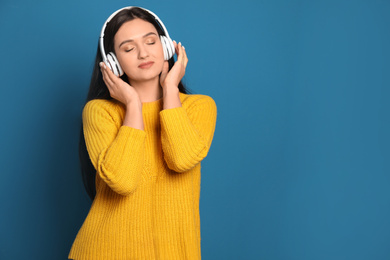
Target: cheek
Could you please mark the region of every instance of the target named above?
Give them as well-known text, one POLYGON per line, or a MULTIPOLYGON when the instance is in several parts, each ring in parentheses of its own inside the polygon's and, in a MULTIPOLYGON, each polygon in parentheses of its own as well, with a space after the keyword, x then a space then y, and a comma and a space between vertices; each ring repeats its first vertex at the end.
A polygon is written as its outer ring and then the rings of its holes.
POLYGON ((118 55, 117 58, 122 68, 122 69, 126 70, 127 69, 131 69, 133 67, 137 65, 136 60, 135 58, 131 57, 131 55, 118 55))
POLYGON ((157 45, 156 43, 155 54, 155 56, 163 60, 164 60, 164 56, 163 47, 161 41, 159 41, 157 45))
POLYGON ((161 43, 160 46, 155 46, 158 47, 154 49, 153 52, 153 56, 156 63, 156 69, 158 69, 160 73, 162 71, 165 60, 164 59, 164 55, 161 43))

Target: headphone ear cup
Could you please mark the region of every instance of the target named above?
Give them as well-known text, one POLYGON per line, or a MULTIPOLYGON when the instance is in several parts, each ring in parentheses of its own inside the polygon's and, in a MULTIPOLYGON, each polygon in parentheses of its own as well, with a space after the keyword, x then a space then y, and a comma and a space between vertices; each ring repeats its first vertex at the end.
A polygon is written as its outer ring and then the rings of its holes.
POLYGON ((170 38, 168 38, 165 36, 160 36, 160 39, 162 43, 163 47, 164 55, 164 59, 166 60, 170 60, 168 59, 172 58, 175 53, 175 50, 173 42, 170 38))
POLYGON ((112 53, 108 53, 107 56, 107 58, 106 63, 110 70, 116 75, 118 74, 118 72, 116 68, 115 61, 115 60, 112 55, 112 53))
POLYGON ((113 73, 117 76, 122 76, 124 74, 122 69, 114 53, 112 52, 111 52, 107 54, 107 57, 108 65, 113 73))

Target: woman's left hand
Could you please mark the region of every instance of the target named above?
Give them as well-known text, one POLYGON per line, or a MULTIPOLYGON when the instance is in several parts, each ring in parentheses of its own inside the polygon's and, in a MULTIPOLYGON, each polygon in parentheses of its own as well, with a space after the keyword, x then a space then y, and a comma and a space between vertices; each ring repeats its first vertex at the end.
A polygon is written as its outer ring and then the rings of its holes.
POLYGON ((179 41, 179 45, 174 41, 173 41, 175 48, 177 56, 177 60, 171 70, 169 72, 169 66, 168 61, 165 61, 164 64, 162 72, 160 76, 160 83, 163 89, 171 87, 178 87, 179 83, 185 74, 185 71, 188 61, 184 46, 183 47, 179 41))

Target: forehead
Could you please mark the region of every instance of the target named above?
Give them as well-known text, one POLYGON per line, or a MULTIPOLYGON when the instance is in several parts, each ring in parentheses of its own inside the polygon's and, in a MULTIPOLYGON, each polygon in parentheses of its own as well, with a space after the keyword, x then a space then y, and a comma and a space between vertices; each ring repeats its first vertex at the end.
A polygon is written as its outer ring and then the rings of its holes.
POLYGON ((156 33, 158 35, 156 28, 150 23, 141 19, 137 18, 136 19, 126 22, 120 27, 116 34, 114 38, 115 42, 120 42, 124 40, 128 40, 130 39, 135 40, 139 38, 141 38, 146 34, 152 32, 156 33))

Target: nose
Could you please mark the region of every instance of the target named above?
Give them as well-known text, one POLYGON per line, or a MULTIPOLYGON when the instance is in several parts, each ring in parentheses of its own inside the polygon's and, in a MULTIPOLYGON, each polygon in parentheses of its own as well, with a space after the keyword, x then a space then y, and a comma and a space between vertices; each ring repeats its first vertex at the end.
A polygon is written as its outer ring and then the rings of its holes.
POLYGON ((140 45, 138 49, 139 50, 138 54, 138 58, 140 59, 144 59, 144 58, 148 57, 148 53, 146 48, 144 47, 146 46, 140 45))

